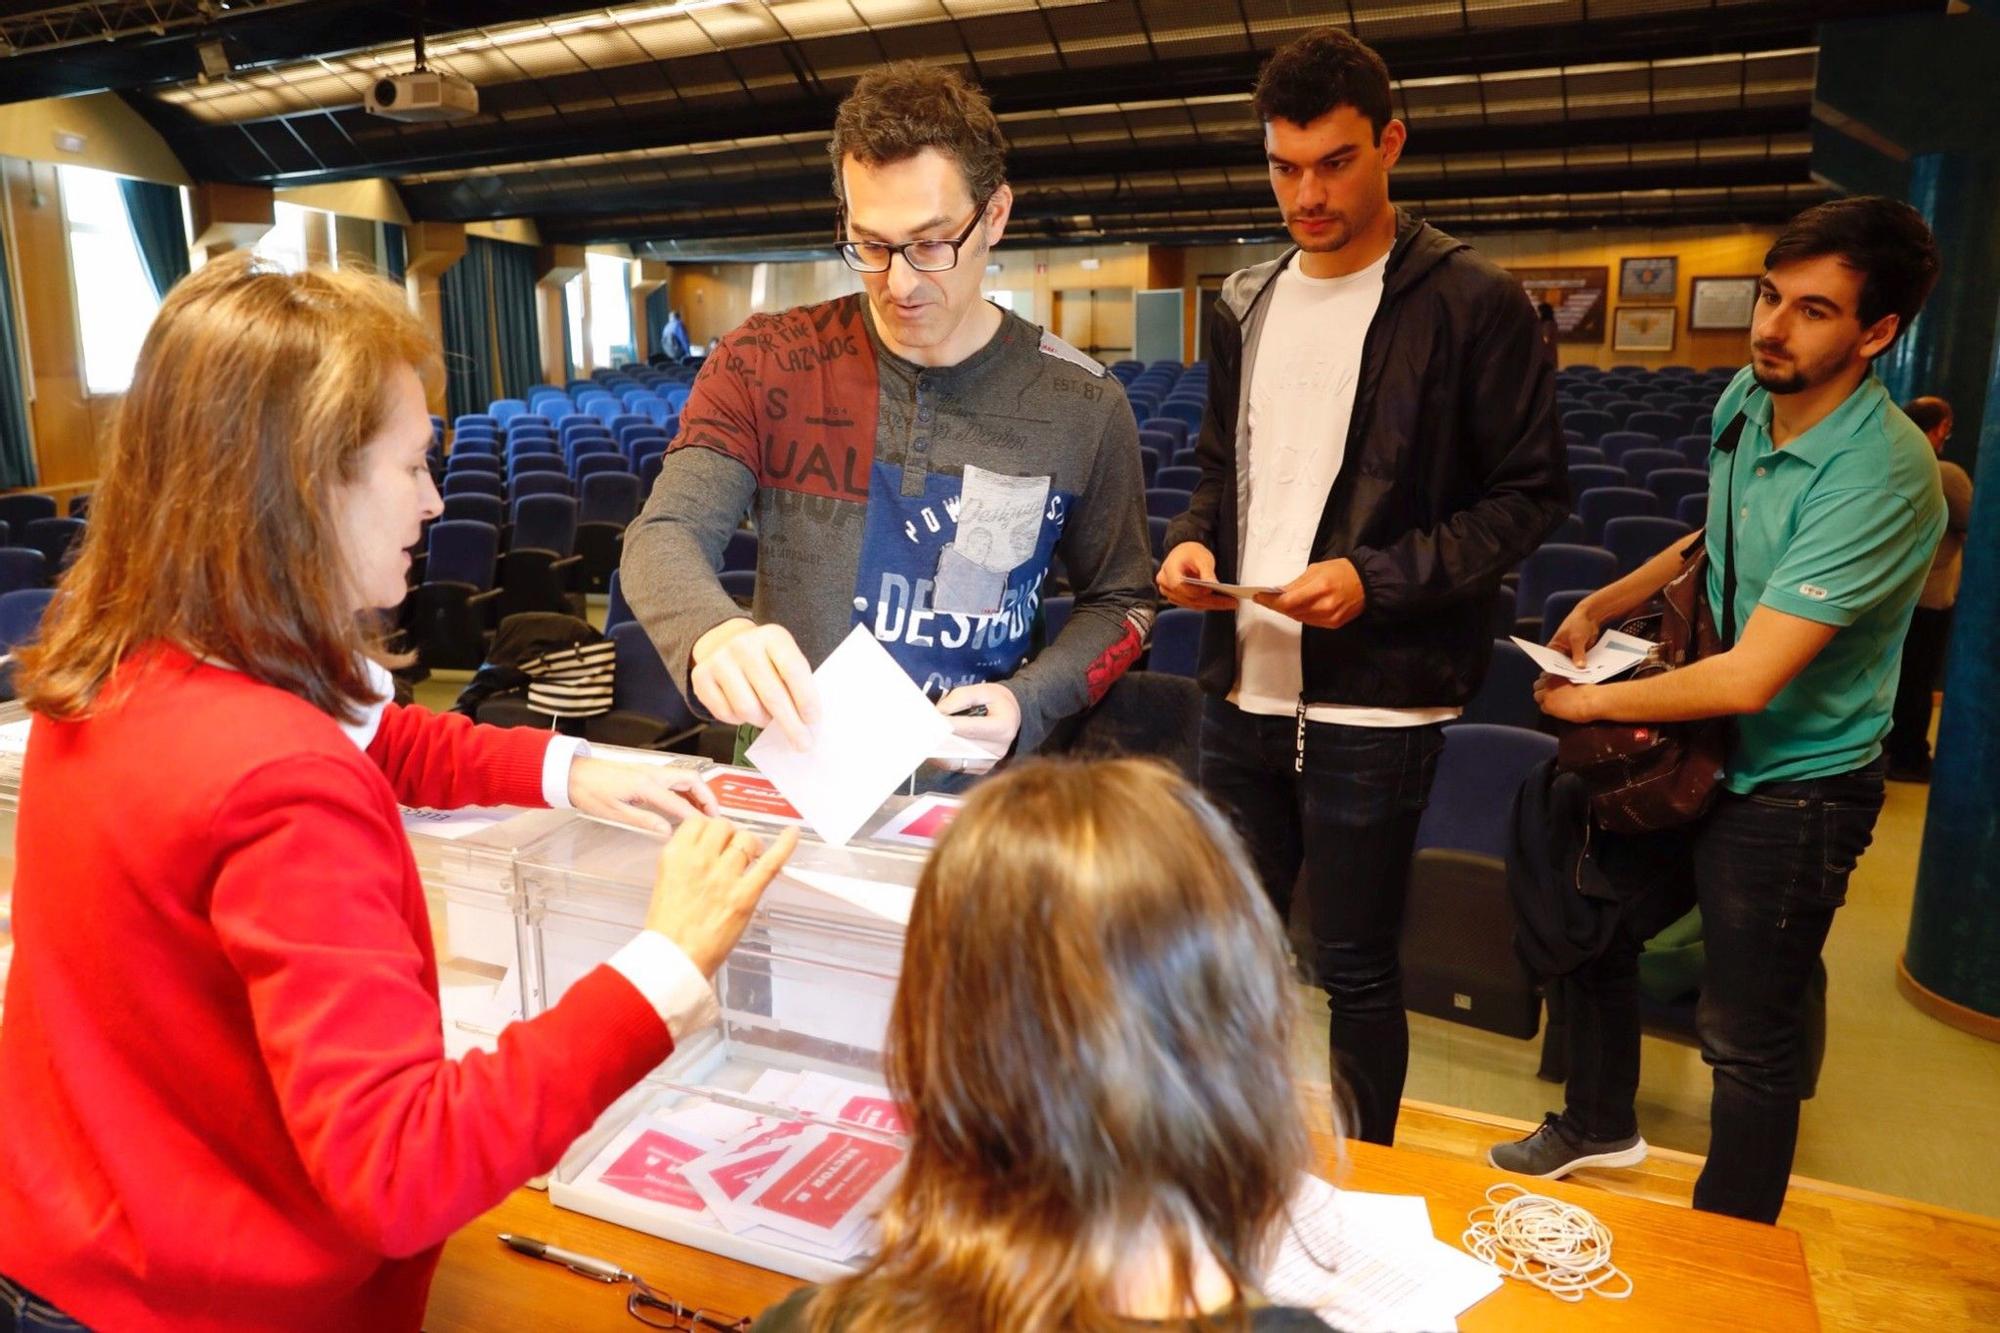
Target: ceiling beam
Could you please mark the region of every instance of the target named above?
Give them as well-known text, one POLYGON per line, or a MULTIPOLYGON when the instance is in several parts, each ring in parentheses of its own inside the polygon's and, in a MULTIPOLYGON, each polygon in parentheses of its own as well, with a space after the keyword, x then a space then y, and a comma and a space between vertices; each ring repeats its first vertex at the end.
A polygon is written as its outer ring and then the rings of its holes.
MULTIPOLYGON (((556 157, 683 146, 712 139, 719 122, 738 137, 826 132, 842 88, 756 101, 737 96, 638 108, 612 106, 570 113, 532 128, 508 122, 408 127, 392 135, 356 107, 288 113, 337 118, 365 160, 278 180, 253 162, 238 162, 237 173, 270 184, 303 184, 365 176, 513 165, 556 157)), ((1935 9, 1938 0, 1820 0, 1816 4, 1765 2, 1721 8, 1703 6, 1676 13, 1589 19, 1585 22, 1497 29, 1469 40, 1463 35, 1384 40, 1380 51, 1400 79, 1464 75, 1488 71, 1780 49, 1813 43, 1816 23, 1849 15, 1935 9)), ((1093 102, 1244 93, 1265 53, 1245 51, 1093 68, 1085 85, 1093 102)), ((1006 113, 1076 105, 1080 80, 1074 75, 1037 73, 989 77, 986 85, 996 107, 1006 113)), ((205 138, 226 138, 231 128, 205 124, 164 103, 155 123, 178 149, 205 138)), ((596 70, 541 79, 550 99, 580 107, 602 101, 596 70)), ((488 102, 504 103, 512 84, 488 88, 488 102)), ((1134 30, 1134 56, 1147 49, 1134 30)), ((810 58, 814 41, 795 44, 810 58)), ((222 164, 234 154, 204 155, 222 164)))
MULTIPOLYGON (((1626 166, 1468 176, 1399 183, 1393 194, 1397 201, 1415 207, 1434 200, 1584 195, 1681 189, 1712 189, 1811 183, 1806 160, 1785 158, 1667 167, 1626 166)), ((641 244, 649 241, 774 234, 833 236, 834 214, 829 200, 769 208, 761 217, 723 213, 707 216, 690 210, 594 218, 545 218, 538 224, 545 238, 572 242, 641 244)), ((1009 228, 1015 233, 1058 233, 1073 229, 1072 218, 1087 218, 1096 226, 1142 225, 1154 215, 1226 210, 1270 218, 1276 210, 1267 188, 1110 193, 1021 194, 1009 228)))
MULTIPOLYGON (((668 195, 681 204, 727 203, 742 197, 743 177, 607 184, 603 177, 619 170, 613 165, 473 174, 454 180, 400 186, 412 215, 462 221, 542 213, 556 200, 568 216, 646 211, 668 195)), ((1406 163, 1479 154, 1800 134, 1811 128, 1810 104, 1802 99, 1798 104, 1737 111, 1622 117, 1425 130, 1414 126, 1406 163)), ((1037 150, 1010 156, 1009 178, 1019 193, 1082 177, 1256 167, 1260 160, 1259 145, 1248 137, 1242 141, 1142 142, 1130 147, 1037 150)), ((760 172, 755 177, 758 202, 796 203, 827 198, 827 170, 817 162, 808 171, 760 172)))

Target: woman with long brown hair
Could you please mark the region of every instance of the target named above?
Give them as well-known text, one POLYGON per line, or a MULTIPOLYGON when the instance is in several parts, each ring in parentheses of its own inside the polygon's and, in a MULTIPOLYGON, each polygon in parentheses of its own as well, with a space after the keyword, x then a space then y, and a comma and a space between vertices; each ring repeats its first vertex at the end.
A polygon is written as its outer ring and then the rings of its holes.
POLYGON ((16 950, 0 1033, 0 1329, 417 1329, 442 1241, 555 1159, 617 1097, 714 1012, 708 982, 793 841, 770 847, 695 809, 713 801, 701 785, 580 755, 573 742, 393 705, 372 611, 400 602, 420 525, 442 509, 425 459, 432 438, 421 376, 436 371, 437 349, 388 283, 345 271, 286 275, 231 256, 180 282, 161 306, 120 409, 87 537, 16 677, 34 717, 22 770, 13 915, 16 950), (506 1028, 495 1052, 444 1057, 433 939, 398 805, 551 804, 664 828, 666 814, 684 817, 661 862, 646 929, 541 1016, 506 1028))
POLYGON ((1174 1329, 1325 1330, 1312 1313, 1261 1304, 1256 1280, 1310 1151, 1291 1074, 1295 998, 1282 930, 1234 833, 1204 798, 1167 769, 1135 760, 1083 764, 1032 761, 988 781, 973 794, 927 865, 917 890, 890 1027, 885 1073, 911 1124, 907 1167, 882 1212, 879 1250, 854 1277, 800 1293, 762 1316, 756 1333, 950 1329, 970 1333, 1052 1330, 1130 1333, 1136 1320, 1174 1329))

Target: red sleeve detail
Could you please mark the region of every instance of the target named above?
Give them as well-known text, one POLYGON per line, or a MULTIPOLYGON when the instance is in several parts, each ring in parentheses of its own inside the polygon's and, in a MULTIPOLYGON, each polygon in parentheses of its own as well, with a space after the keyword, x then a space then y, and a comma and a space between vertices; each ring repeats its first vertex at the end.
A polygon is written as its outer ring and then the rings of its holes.
POLYGON ((755 317, 725 336, 703 362, 680 414, 680 430, 669 446, 669 452, 692 447, 707 448, 733 458, 761 480, 763 445, 756 402, 761 395, 758 367, 760 328, 766 317, 755 317))
POLYGON ((243 982, 260 1055, 268 1069, 286 1129, 317 1191, 348 1232, 385 1257, 408 1257, 437 1245, 534 1174, 549 1169, 598 1114, 673 1049, 668 1030, 642 995, 608 966, 595 968, 542 1016, 505 1028, 497 1051, 446 1060, 432 968, 400 829, 352 769, 326 756, 309 756, 262 768, 234 788, 215 818, 221 860, 209 912, 219 943, 243 982))
POLYGON ((878 378, 859 295, 751 319, 721 341, 698 375, 681 416, 681 431, 669 448, 706 447, 736 459, 754 474, 760 486, 859 502, 867 501, 877 425, 878 378))
POLYGON ((471 805, 544 805, 541 770, 551 733, 528 728, 501 728, 476 724, 462 715, 390 704, 385 710, 366 754, 380 766, 401 804, 447 808, 471 805))
POLYGON ((1090 663, 1086 671, 1086 678, 1089 703, 1094 705, 1101 700, 1111 687, 1129 670, 1140 655, 1144 646, 1139 630, 1127 620, 1122 637, 1090 663))

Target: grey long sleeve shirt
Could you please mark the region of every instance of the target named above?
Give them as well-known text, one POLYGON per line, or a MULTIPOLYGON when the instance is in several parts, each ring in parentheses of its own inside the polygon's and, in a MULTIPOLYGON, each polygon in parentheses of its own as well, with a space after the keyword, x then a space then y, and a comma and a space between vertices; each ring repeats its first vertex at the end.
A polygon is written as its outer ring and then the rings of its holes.
POLYGON ((955 367, 918 367, 890 353, 875 334, 863 295, 747 320, 705 360, 645 509, 626 534, 620 577, 624 593, 688 702, 692 646, 709 628, 742 615, 714 574, 729 535, 749 513, 760 536, 754 620, 784 625, 816 667, 856 625, 865 625, 931 698, 968 683, 1004 681, 1022 705, 1018 754, 1038 748, 1054 723, 1099 698, 1142 651, 1153 612, 1152 573, 1136 426, 1121 386, 1087 355, 1007 312, 990 342, 955 367), (1056 639, 1029 661, 1036 616, 1053 557, 1059 555, 1077 594, 1072 616, 1056 639))

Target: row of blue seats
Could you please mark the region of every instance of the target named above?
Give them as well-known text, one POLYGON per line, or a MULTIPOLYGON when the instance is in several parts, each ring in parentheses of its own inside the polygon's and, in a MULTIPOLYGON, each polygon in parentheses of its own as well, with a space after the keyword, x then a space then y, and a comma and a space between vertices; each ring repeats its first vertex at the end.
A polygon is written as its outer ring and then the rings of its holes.
POLYGON ((1708 406, 1687 405, 1684 409, 1670 411, 1641 407, 1630 410, 1620 407, 1582 409, 1560 412, 1559 418, 1565 437, 1575 443, 1596 445, 1608 434, 1628 432, 1650 435, 1661 441, 1676 439, 1689 434, 1706 435, 1710 433, 1713 414, 1708 406))
POLYGON ((16 535, 10 523, 0 519, 0 593, 26 589, 49 588, 66 566, 76 543, 84 534, 86 523, 81 518, 44 516, 28 520, 16 535))

